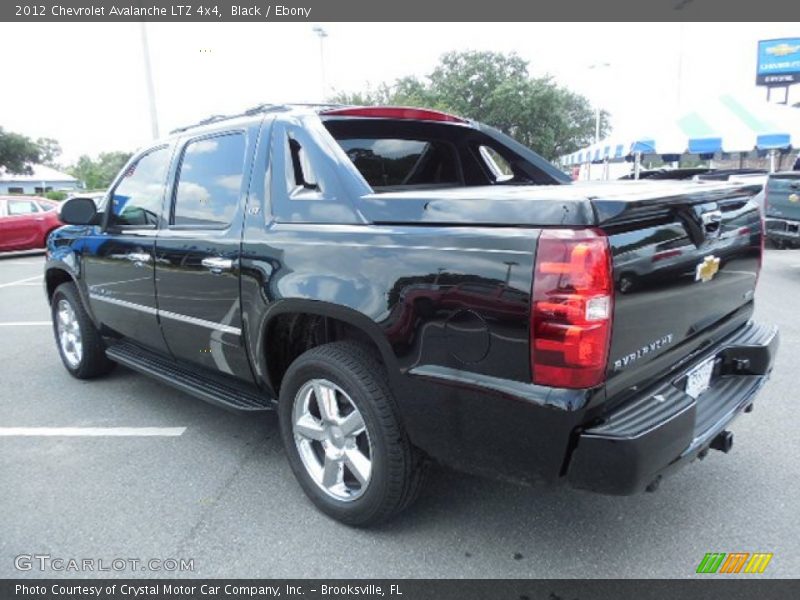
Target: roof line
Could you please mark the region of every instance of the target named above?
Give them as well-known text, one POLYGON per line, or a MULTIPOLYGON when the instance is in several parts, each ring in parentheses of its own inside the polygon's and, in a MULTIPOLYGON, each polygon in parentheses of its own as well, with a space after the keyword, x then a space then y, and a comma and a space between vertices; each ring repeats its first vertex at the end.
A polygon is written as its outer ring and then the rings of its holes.
POLYGON ((278 104, 268 103, 262 103, 246 109, 242 112, 228 115, 216 114, 201 120, 195 123, 173 129, 168 133, 172 134, 179 133, 198 127, 209 124, 233 119, 238 117, 251 116, 263 113, 283 111, 288 111, 294 108, 298 108, 329 109, 344 106, 336 103, 282 103, 278 104))

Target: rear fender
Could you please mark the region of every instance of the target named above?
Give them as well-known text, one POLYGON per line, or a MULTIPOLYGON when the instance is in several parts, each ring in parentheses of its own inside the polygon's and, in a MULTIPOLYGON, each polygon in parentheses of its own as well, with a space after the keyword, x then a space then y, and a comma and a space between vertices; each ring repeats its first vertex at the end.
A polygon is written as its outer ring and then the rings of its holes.
POLYGON ((299 313, 331 318, 349 324, 367 336, 375 345, 380 353, 382 361, 386 367, 393 388, 401 384, 401 374, 397 360, 388 341, 377 324, 362 313, 347 307, 317 300, 290 298, 276 301, 270 304, 257 323, 253 323, 249 330, 253 333, 249 343, 252 349, 252 356, 257 357, 253 362, 256 377, 262 381, 273 395, 276 391, 275 382, 271 381, 267 366, 270 349, 267 334, 270 326, 278 316, 289 313, 299 313))

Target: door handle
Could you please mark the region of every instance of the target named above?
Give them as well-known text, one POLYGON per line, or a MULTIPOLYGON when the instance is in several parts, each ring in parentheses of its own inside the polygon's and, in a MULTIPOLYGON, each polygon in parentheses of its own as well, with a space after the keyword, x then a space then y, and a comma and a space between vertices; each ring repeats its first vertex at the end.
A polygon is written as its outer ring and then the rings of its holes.
POLYGON ((220 257, 209 257, 201 259, 201 265, 211 270, 212 273, 218 274, 226 270, 232 270, 234 261, 233 260, 220 257))
POLYGON ((129 253, 124 257, 128 260, 134 263, 135 266, 143 266, 151 262, 152 258, 149 253, 129 253))

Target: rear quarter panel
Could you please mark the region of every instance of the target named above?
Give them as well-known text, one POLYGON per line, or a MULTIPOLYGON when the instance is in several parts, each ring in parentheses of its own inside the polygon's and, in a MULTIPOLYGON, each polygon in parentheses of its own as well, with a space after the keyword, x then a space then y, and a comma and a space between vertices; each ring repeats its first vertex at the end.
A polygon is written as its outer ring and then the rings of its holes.
POLYGON ((425 365, 437 365, 523 381, 529 379, 528 338, 528 307, 537 230, 505 228, 472 228, 271 223, 268 227, 248 227, 242 253, 243 291, 259 296, 259 312, 266 313, 278 303, 300 298, 347 309, 368 319, 388 344, 396 369, 403 373, 425 365))

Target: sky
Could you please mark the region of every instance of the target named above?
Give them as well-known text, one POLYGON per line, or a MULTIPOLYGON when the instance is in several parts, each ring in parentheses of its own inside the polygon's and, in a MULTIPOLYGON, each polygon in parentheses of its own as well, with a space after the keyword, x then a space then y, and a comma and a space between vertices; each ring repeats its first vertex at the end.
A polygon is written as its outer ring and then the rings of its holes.
MULTIPOLYGON (((321 23, 328 35, 324 40, 324 85, 326 93, 363 90, 406 75, 424 76, 434 68, 440 55, 450 50, 488 50, 516 53, 530 62, 531 76, 549 75, 611 113, 613 126, 617 132, 696 106, 710 96, 727 93, 764 99, 766 91, 754 86, 757 40, 800 35, 800 23, 445 23, 321 23)), ((0 127, 32 137, 51 137, 59 140, 63 148, 62 163, 69 164, 82 155, 117 150, 132 151, 152 140, 146 89, 140 23, 0 23, 0 54, 4 59, 0 100, 0 127)), ((216 113, 234 113, 263 102, 317 102, 322 98, 323 82, 319 39, 312 30, 316 23, 147 23, 147 28, 160 134, 216 113)), ((800 86, 794 86, 790 102, 800 101, 800 86)))

